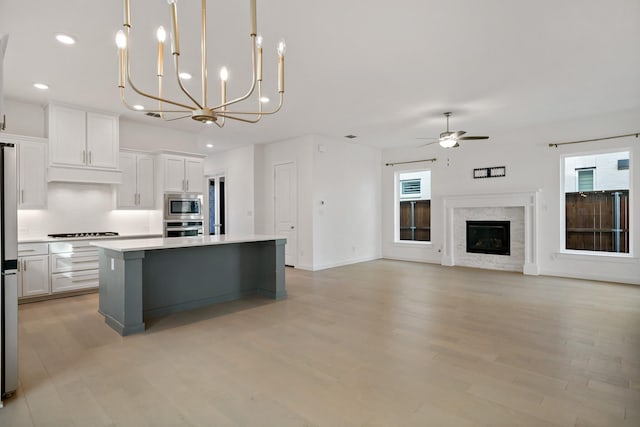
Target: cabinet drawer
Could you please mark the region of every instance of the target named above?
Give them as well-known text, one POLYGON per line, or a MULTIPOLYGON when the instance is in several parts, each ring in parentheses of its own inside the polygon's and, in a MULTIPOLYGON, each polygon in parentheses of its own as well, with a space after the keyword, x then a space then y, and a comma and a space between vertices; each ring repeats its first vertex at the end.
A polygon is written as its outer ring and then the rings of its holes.
POLYGON ((85 289, 98 288, 99 284, 99 274, 98 270, 86 270, 84 271, 79 271, 60 273, 55 273, 51 275, 51 289, 52 293, 76 290, 85 289))
POLYGON ((97 248, 91 245, 89 240, 83 241, 69 241, 61 242, 49 243, 49 250, 51 254, 60 253, 74 252, 95 251, 97 254, 97 248))
POLYGON ((37 255, 48 255, 48 243, 19 243, 18 246, 18 257, 37 255))
POLYGON ((99 267, 99 258, 97 250, 89 252, 53 254, 51 256, 51 272, 56 273, 76 271, 98 269, 99 267))

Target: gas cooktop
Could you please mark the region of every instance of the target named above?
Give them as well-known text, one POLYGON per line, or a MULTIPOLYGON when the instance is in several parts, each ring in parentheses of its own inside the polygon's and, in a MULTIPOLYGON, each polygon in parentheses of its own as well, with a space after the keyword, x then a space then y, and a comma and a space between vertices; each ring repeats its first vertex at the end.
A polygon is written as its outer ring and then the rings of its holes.
POLYGON ((48 234, 49 237, 54 238, 68 238, 81 237, 79 238, 88 237, 100 237, 113 236, 117 236, 120 234, 117 232, 84 232, 80 233, 68 233, 48 234))

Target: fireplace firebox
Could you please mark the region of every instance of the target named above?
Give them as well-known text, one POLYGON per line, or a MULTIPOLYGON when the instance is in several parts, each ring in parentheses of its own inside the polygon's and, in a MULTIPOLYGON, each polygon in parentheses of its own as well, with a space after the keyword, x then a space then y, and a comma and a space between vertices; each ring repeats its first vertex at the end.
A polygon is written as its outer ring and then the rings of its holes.
POLYGON ((466 250, 470 253, 478 253, 500 255, 510 255, 510 221, 466 221, 466 250))

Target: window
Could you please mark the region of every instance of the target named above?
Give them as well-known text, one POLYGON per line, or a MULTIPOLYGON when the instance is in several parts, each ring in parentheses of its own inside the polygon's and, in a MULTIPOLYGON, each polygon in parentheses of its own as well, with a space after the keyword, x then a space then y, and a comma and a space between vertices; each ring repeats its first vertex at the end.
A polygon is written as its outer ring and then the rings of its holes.
POLYGON ((630 185, 628 164, 629 152, 613 152, 592 155, 570 156, 564 158, 564 214, 565 218, 564 249, 586 251, 614 253, 629 253, 630 243, 629 215, 630 199, 630 185), (627 160, 627 168, 620 168, 620 158, 627 160))
POLYGON ((401 197, 409 197, 413 198, 417 196, 418 198, 421 193, 421 179, 407 179, 400 181, 401 185, 401 197))
POLYGON ((595 168, 586 168, 584 169, 576 169, 577 177, 576 181, 577 183, 577 191, 581 192, 588 191, 594 191, 594 176, 595 168))
POLYGON ((431 214, 430 171, 415 171, 413 172, 401 172, 396 173, 396 181, 397 195, 395 203, 396 207, 396 241, 405 241, 430 242, 431 238, 431 231, 430 226, 431 214))

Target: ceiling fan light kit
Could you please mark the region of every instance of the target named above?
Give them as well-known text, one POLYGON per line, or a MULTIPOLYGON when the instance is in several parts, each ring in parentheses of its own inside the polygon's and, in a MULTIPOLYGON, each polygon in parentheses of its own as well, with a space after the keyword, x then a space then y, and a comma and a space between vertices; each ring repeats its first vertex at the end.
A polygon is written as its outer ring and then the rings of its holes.
MULTIPOLYGON (((489 136, 462 136, 466 134, 466 131, 461 131, 451 132, 449 129, 449 118, 452 113, 450 112, 446 112, 442 114, 446 117, 446 131, 441 133, 438 139, 432 143, 425 144, 428 145, 438 142, 441 147, 446 148, 454 148, 459 147, 458 141, 463 140, 480 140, 489 139, 489 136)), ((431 139, 430 137, 425 139, 431 139)))
POLYGON ((189 100, 180 102, 163 97, 164 55, 164 44, 168 33, 161 25, 157 31, 157 74, 158 90, 156 95, 142 91, 133 83, 130 68, 130 51, 131 23, 130 0, 123 0, 124 17, 123 28, 116 34, 116 44, 118 48, 119 66, 119 84, 121 100, 127 108, 136 111, 125 99, 125 89, 127 85, 136 93, 157 103, 157 108, 141 110, 146 114, 169 121, 190 117, 194 120, 207 124, 215 124, 219 127, 224 126, 226 118, 248 123, 257 123, 263 116, 277 113, 283 105, 284 93, 284 58, 286 47, 283 39, 277 45, 278 63, 278 86, 279 104, 273 111, 263 111, 262 74, 262 37, 257 35, 256 0, 250 0, 250 36, 251 40, 252 78, 249 89, 244 96, 227 101, 227 82, 229 73, 225 66, 220 70, 220 103, 212 106, 207 99, 207 75, 206 0, 201 0, 201 32, 200 36, 201 54, 201 99, 196 99, 183 85, 184 73, 180 73, 180 60, 179 29, 177 15, 177 0, 167 0, 171 19, 171 50, 178 87, 189 100), (236 111, 227 108, 250 98, 257 88, 258 95, 255 108, 248 111, 236 111), (166 113, 170 114, 172 118, 165 118, 166 113), (167 109, 164 104, 170 104, 171 108, 167 109))

